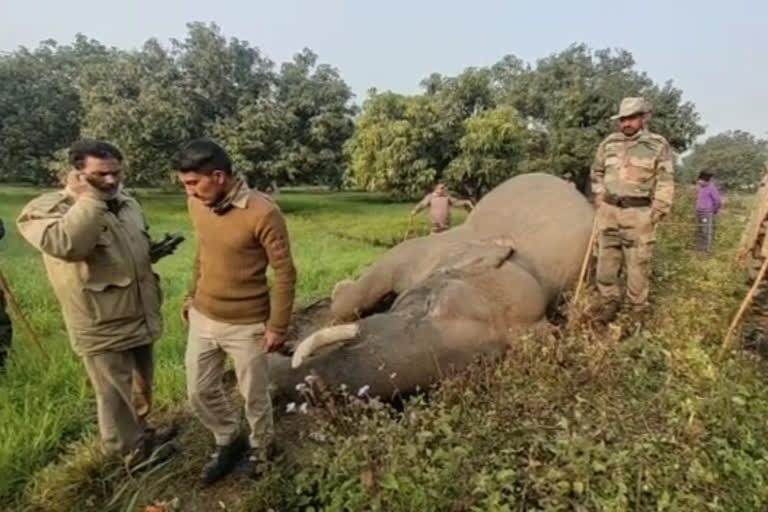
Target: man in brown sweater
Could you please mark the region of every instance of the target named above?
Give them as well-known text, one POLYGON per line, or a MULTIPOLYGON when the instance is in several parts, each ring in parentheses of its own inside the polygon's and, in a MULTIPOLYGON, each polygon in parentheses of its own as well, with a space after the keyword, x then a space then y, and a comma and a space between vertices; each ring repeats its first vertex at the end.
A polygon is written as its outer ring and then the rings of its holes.
POLYGON ((183 307, 182 315, 189 328, 186 358, 188 396, 195 414, 213 434, 217 448, 212 460, 203 468, 202 479, 210 483, 229 473, 248 448, 246 472, 253 476, 260 475, 272 444, 273 423, 268 384, 266 353, 280 349, 290 320, 295 292, 296 275, 285 221, 277 205, 266 195, 249 189, 243 178, 233 174, 230 159, 224 150, 211 140, 195 140, 183 148, 178 175, 188 196, 188 209, 198 240, 192 287, 183 307), (251 430, 247 447, 238 429, 239 418, 222 389, 221 383, 227 354, 233 360, 240 392, 245 400, 245 414, 251 430), (267 266, 273 267, 274 275, 271 300, 266 276, 267 266))

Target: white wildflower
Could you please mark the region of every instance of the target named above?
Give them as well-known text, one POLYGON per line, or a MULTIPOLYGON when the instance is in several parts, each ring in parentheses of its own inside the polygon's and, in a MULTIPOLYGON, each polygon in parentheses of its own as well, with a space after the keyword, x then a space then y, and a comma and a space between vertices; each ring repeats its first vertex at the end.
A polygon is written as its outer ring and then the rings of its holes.
POLYGON ((286 411, 288 413, 292 413, 296 412, 296 403, 294 402, 289 402, 291 403, 287 404, 286 411))
POLYGON ((297 391, 302 392, 306 391, 307 389, 307 385, 302 382, 303 383, 298 383, 295 388, 297 391))
POLYGON ((358 391, 357 395, 360 397, 361 397, 367 394, 370 389, 370 386, 368 385, 363 385, 358 391))
POLYGON ((312 375, 306 375, 304 379, 306 383, 311 385, 316 379, 316 377, 312 375))
POLYGON ((302 414, 307 414, 308 412, 308 406, 307 402, 303 402, 305 403, 302 403, 299 409, 302 414))

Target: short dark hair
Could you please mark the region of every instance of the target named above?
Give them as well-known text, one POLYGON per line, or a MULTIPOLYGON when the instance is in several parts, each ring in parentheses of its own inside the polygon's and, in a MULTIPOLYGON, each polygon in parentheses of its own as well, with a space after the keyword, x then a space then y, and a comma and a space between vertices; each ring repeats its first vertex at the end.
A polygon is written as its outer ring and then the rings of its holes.
POLYGON ((713 176, 712 172, 706 171, 701 171, 699 174, 698 179, 701 180, 706 181, 710 181, 713 176))
POLYGON ((232 169, 231 159, 223 148, 211 140, 203 138, 191 141, 182 148, 179 166, 179 171, 183 173, 192 172, 203 174, 210 174, 216 170, 221 170, 231 175, 232 169))
POLYGON ((77 141, 71 145, 68 156, 70 165, 76 169, 81 171, 88 156, 100 159, 105 159, 114 158, 119 162, 123 162, 123 156, 119 149, 113 145, 105 141, 99 140, 86 139, 77 141))

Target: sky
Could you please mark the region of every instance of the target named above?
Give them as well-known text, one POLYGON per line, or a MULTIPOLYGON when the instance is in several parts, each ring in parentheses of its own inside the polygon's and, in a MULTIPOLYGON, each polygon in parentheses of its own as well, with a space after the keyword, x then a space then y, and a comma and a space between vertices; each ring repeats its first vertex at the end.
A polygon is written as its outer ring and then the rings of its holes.
POLYGON ((763 28, 768 17, 768 1, 733 0, 705 6, 703 1, 675 0, 615 1, 472 1, 394 0, 373 2, 368 0, 277 0, 269 2, 250 0, 120 0, 0 0, 0 50, 11 51, 21 45, 34 46, 48 37, 67 44, 79 31, 109 46, 136 48, 152 36, 165 43, 170 37, 183 38, 188 21, 216 22, 224 35, 249 41, 278 64, 307 46, 319 55, 319 61, 335 66, 356 94, 356 101, 361 104, 369 87, 405 93, 418 92, 421 79, 434 72, 453 76, 466 67, 490 65, 510 53, 530 63, 580 42, 592 48, 622 48, 632 52, 639 68, 660 84, 670 79, 697 108, 708 135, 738 128, 768 138, 768 61, 762 51, 768 50, 768 31, 763 28))

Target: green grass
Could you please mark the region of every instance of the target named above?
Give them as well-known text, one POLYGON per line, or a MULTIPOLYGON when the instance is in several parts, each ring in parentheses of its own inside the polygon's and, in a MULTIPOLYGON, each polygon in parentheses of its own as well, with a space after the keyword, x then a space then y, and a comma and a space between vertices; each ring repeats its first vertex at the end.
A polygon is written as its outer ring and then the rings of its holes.
MULTIPOLYGON (((210 437, 183 408, 183 336, 176 312, 187 282, 192 243, 186 243, 181 252, 158 265, 167 295, 168 332, 159 346, 158 414, 185 420, 185 431, 179 442, 185 454, 153 470, 130 475, 94 451, 95 414, 91 394, 80 365, 71 352, 38 259, 13 233, 0 249, 0 259, 36 326, 44 335, 53 363, 46 364, 24 339, 17 339, 12 368, 0 382, 0 494, 14 511, 139 510, 153 501, 179 498, 183 511, 411 511, 768 511, 768 375, 765 361, 736 347, 721 367, 714 359, 723 335, 746 290, 743 273, 730 261, 750 204, 745 198, 731 198, 720 221, 716 254, 704 258, 691 251, 692 227, 669 224, 661 227, 653 265, 652 312, 643 330, 586 331, 525 338, 502 362, 484 363, 447 382, 427 400, 419 397, 397 412, 379 403, 350 397, 333 406, 320 402, 307 417, 277 411, 279 434, 294 441, 289 451, 260 482, 252 484, 233 477, 205 490, 194 480, 210 446, 210 437), (310 420, 314 426, 295 435, 296 424, 310 420)), ((299 304, 327 294, 336 280, 355 274, 406 232, 408 206, 363 194, 286 193, 279 199, 288 216, 300 277, 299 304)), ((181 197, 142 195, 155 234, 188 227, 181 197)), ((16 188, 5 197, 0 189, 0 217, 12 219, 29 192, 16 188)), ((671 222, 691 222, 692 194, 680 190, 671 222)), ((426 233, 426 220, 421 216, 416 232, 426 233)))
MULTIPOLYGON (((7 235, 0 243, 0 263, 21 306, 44 342, 45 357, 34 348, 16 321, 11 363, 6 374, 0 377, 0 504, 15 501, 35 473, 58 458, 69 444, 83 439, 93 441, 96 431, 93 397, 81 362, 71 351, 57 303, 49 286, 40 257, 16 232, 15 219, 23 205, 41 191, 21 187, 0 187, 0 216, 5 220, 7 235)), ((357 193, 336 194, 308 191, 282 192, 279 202, 286 214, 299 276, 297 306, 327 295, 337 280, 356 274, 386 249, 381 245, 399 241, 406 231, 410 204, 391 203, 378 196, 357 193)), ((165 334, 157 345, 156 411, 177 409, 185 397, 183 355, 186 339, 178 315, 181 300, 188 286, 195 243, 183 196, 139 191, 136 195, 143 205, 154 238, 166 232, 183 231, 187 239, 176 253, 156 264, 166 298, 163 310, 166 321, 165 334)), ((422 215, 415 223, 415 232, 426 233, 429 225, 422 215)), ((457 223, 463 219, 463 212, 457 210, 457 223)))

